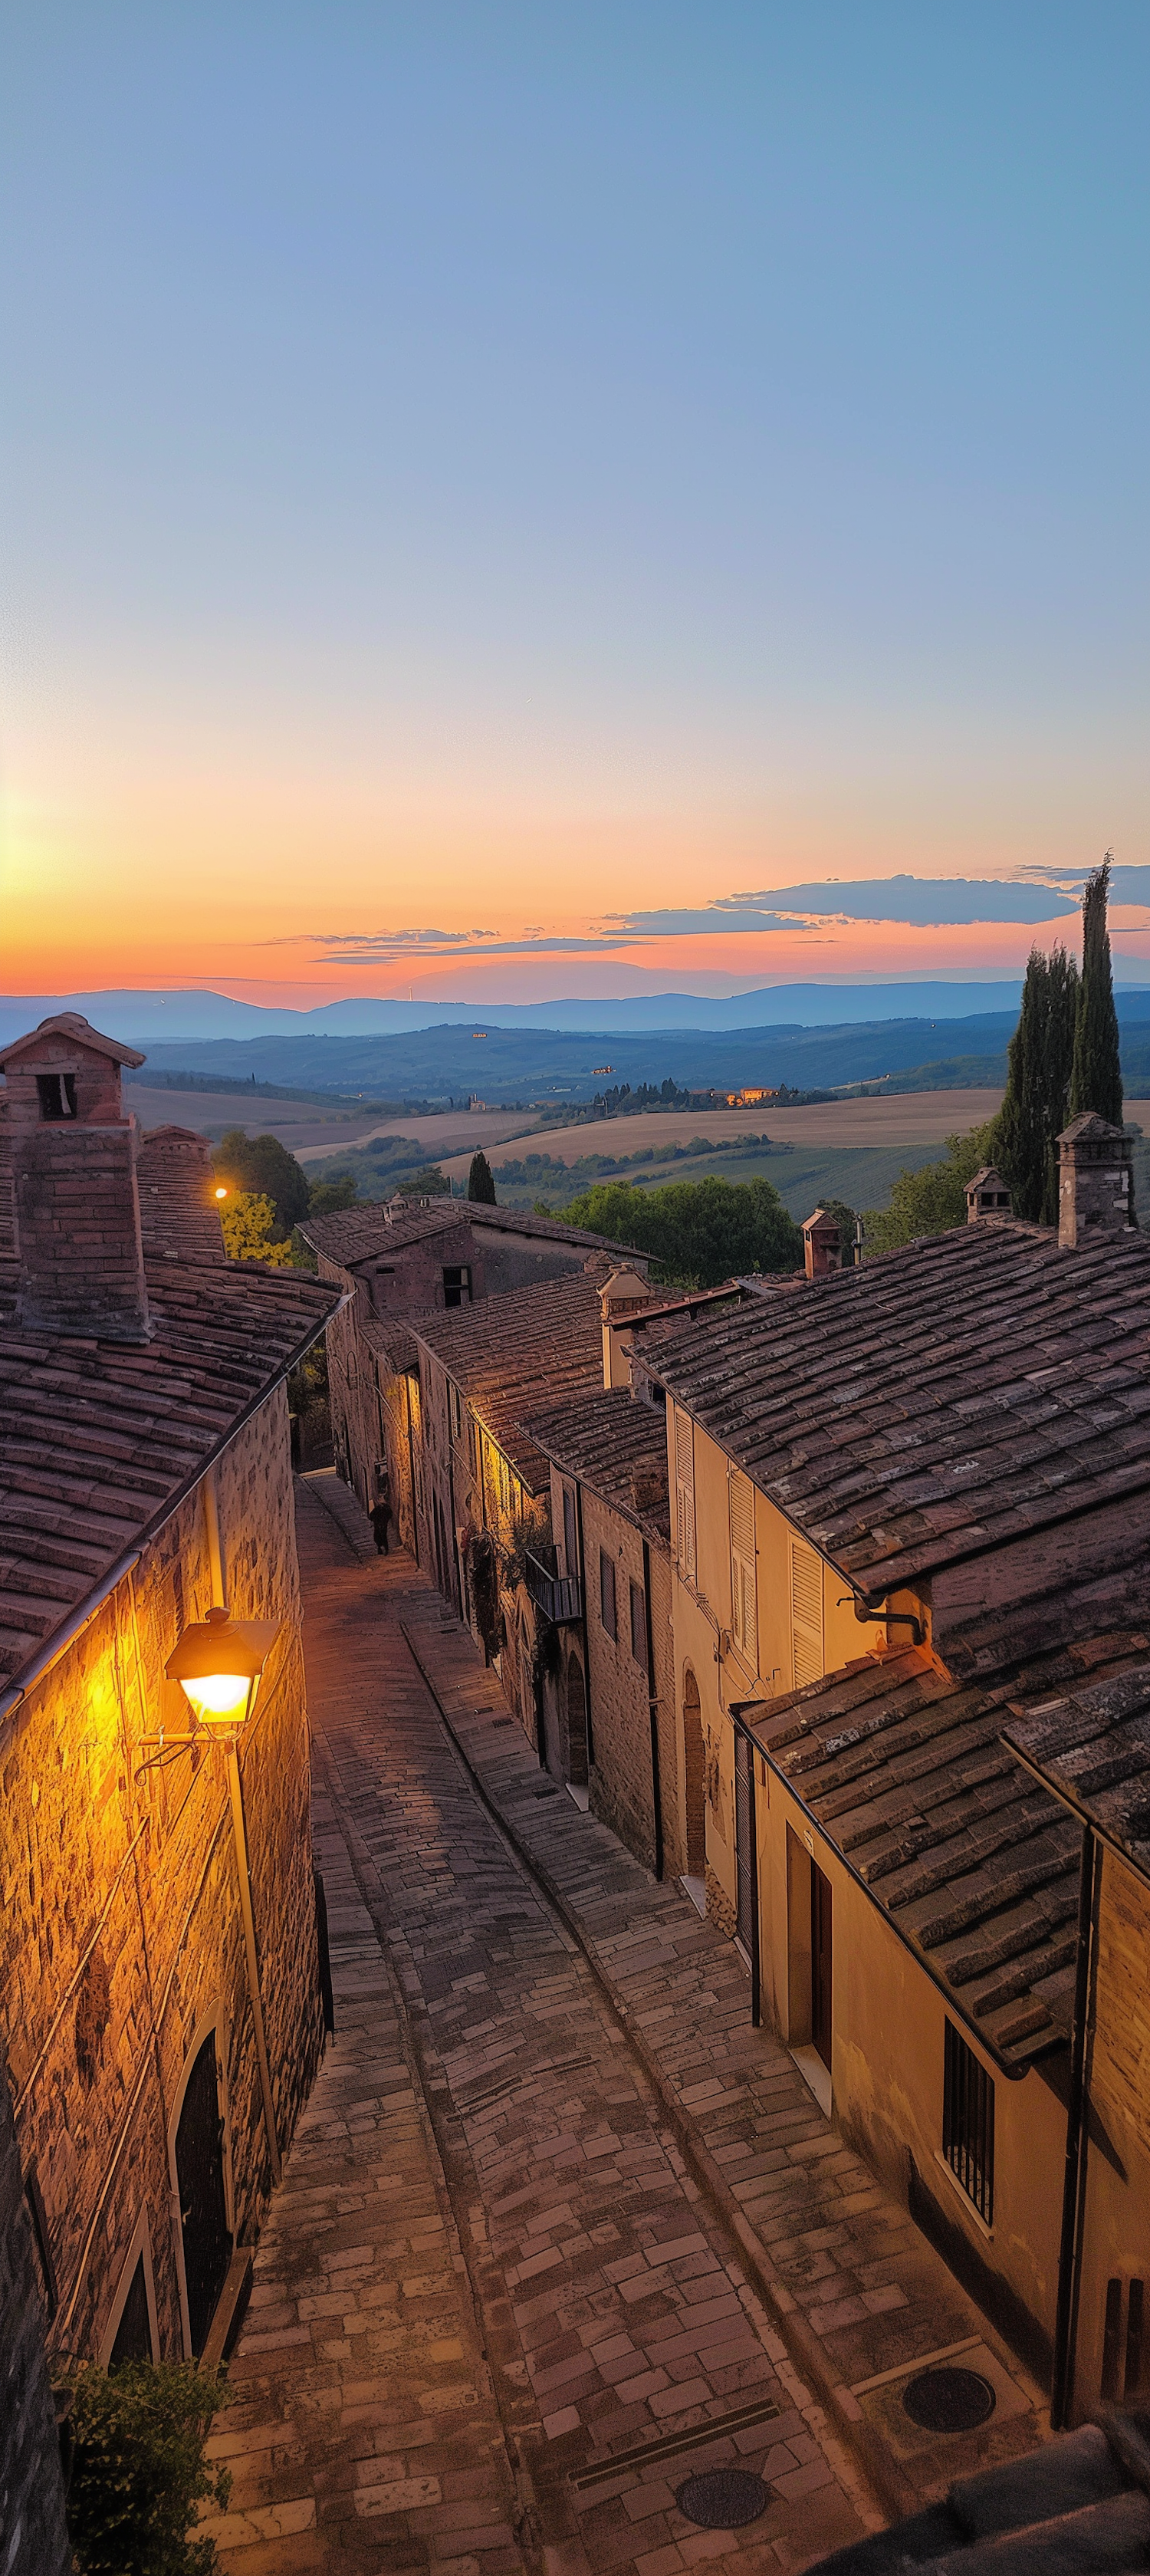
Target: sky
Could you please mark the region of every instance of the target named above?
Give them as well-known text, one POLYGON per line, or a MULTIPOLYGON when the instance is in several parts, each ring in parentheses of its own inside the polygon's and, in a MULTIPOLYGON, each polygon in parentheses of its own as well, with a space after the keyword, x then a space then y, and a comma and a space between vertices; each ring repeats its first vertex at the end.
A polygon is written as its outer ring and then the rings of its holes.
POLYGON ((6 0, 0 270, 7 401, 2 431, 7 567, 3 983, 8 991, 202 983, 247 999, 306 1004, 353 992, 495 1000, 1017 972, 1033 940, 1073 939, 1082 874, 1114 848, 1116 973, 1150 984, 1146 422, 1150 11, 1122 0, 860 1, 442 0, 227 0, 177 7, 6 0))

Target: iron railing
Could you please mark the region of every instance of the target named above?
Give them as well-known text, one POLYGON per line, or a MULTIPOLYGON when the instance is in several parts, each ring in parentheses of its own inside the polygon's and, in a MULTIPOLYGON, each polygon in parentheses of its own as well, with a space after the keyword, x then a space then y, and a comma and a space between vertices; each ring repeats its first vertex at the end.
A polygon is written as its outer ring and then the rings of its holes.
POLYGON ((529 1552, 526 1557, 526 1586, 532 1600, 550 1621, 555 1625, 581 1621, 583 1608, 581 1578, 577 1575, 557 1575, 551 1573, 529 1552))

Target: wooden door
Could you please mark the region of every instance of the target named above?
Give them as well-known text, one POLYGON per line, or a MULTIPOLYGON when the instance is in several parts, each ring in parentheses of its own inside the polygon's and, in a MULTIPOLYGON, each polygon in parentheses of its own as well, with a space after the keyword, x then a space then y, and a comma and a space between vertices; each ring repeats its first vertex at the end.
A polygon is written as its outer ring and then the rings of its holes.
POLYGON ((829 2071, 831 2064, 832 2014, 832 1892, 830 1882, 811 1859, 811 1876, 812 2043, 829 2071))
POLYGON ((204 2348, 212 2317, 227 2276, 233 2244, 227 2225, 223 2156, 223 2128, 219 2105, 214 2032, 203 2042, 188 2082, 178 2124, 175 2150, 192 2352, 197 2359, 204 2348))

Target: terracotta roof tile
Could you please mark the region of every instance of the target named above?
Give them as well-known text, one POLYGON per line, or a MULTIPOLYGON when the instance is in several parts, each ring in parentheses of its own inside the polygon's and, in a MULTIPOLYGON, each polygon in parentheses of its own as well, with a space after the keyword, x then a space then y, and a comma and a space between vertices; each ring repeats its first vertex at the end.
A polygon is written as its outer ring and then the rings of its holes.
POLYGON ((142 1348, 26 1332, 14 1322, 14 1276, 10 1269, 0 1285, 0 1676, 11 1682, 113 1569, 125 1552, 143 1543, 337 1307, 338 1292, 297 1270, 220 1262, 178 1266, 166 1260, 148 1268, 149 1304, 156 1335, 142 1348))
POLYGON ((549 1462, 525 1425, 538 1407, 541 1394, 583 1394, 602 1384, 602 1336, 598 1281, 581 1271, 452 1311, 416 1314, 406 1319, 414 1338, 436 1356, 531 1493, 545 1492, 549 1484, 549 1462))
POLYGON ((645 1364, 777 1505, 873 1601, 936 1570, 1064 1517, 1150 1487, 1150 1238, 1135 1233, 1065 1252, 1047 1230, 1006 1222, 965 1227, 785 1294, 703 1315, 687 1326, 654 1325, 644 1336, 645 1364))
POLYGON ((666 1421, 665 1412, 633 1397, 625 1387, 597 1391, 531 1416, 527 1429, 547 1458, 597 1493, 666 1552, 670 1537, 666 1421))

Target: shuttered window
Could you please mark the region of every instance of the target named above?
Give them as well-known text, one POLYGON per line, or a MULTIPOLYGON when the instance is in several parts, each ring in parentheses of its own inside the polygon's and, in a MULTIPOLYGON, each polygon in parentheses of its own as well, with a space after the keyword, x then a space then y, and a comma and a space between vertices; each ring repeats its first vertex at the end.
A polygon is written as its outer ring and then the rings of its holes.
POLYGON ((644 1672, 647 1668, 646 1611, 646 1598, 642 1587, 631 1580, 630 1585, 630 1624, 632 1657, 644 1672))
POLYGON ((731 1472, 729 1483, 732 1619, 732 1632, 735 1644, 753 1671, 757 1665, 757 1615, 756 1610, 754 1489, 749 1479, 739 1472, 731 1472))
POLYGON ((790 1545, 793 1686, 799 1688, 822 1677, 824 1669, 822 1562, 816 1551, 794 1538, 790 1545))
POLYGON ((606 1634, 614 1640, 617 1636, 616 1572, 614 1560, 607 1552, 600 1549, 600 1604, 601 1624, 606 1634))
POLYGON ((677 1556, 681 1570, 693 1581, 696 1573, 696 1547, 693 1436, 693 1425, 689 1416, 676 1407, 675 1418, 676 1511, 677 1556))

